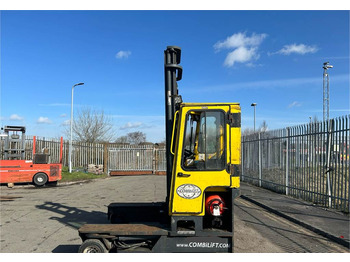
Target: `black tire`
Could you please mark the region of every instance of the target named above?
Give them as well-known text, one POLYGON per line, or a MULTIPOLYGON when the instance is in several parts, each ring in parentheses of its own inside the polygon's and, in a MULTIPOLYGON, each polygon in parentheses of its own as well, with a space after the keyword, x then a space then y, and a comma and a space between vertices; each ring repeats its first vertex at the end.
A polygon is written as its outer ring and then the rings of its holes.
POLYGON ((48 179, 47 175, 44 173, 40 172, 40 173, 35 174, 33 178, 33 182, 35 186, 40 187, 44 186, 47 183, 48 179))
POLYGON ((107 249, 101 241, 97 239, 88 239, 83 242, 83 243, 79 248, 79 253, 108 253, 108 251, 107 249))

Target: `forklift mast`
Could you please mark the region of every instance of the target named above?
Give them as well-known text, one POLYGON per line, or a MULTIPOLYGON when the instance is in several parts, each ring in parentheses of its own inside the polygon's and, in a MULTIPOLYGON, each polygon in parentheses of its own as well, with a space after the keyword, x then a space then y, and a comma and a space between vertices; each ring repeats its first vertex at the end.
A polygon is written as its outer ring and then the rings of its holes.
POLYGON ((170 191, 172 175, 174 157, 171 153, 171 145, 174 122, 174 117, 176 110, 178 110, 179 106, 182 102, 182 98, 178 93, 178 88, 177 81, 180 81, 182 78, 182 67, 179 65, 181 61, 181 48, 176 46, 168 46, 164 53, 164 59, 165 81, 165 112, 166 134, 166 159, 167 167, 166 165, 167 187, 167 195, 166 203, 168 203, 168 199, 170 195, 170 191))
POLYGON ((24 160, 25 158, 25 136, 26 128, 23 126, 5 126, 4 129, 5 136, 4 147, 4 160, 24 160))

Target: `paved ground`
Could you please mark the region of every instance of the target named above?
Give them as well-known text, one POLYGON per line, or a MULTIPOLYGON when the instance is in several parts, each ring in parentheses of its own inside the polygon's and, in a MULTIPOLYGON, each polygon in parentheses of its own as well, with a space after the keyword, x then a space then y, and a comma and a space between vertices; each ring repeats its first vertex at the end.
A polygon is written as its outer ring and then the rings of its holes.
POLYGON ((241 198, 263 207, 269 211, 297 224, 301 225, 315 232, 347 247, 350 248, 350 225, 349 214, 345 214, 336 210, 319 207, 312 204, 312 203, 293 198, 282 194, 277 194, 271 191, 262 188, 249 185, 245 183, 241 183, 241 198))
MULTIPOLYGON (((0 195, 2 200, 0 204, 0 252, 33 253, 62 253, 77 252, 81 241, 76 230, 85 223, 108 223, 106 215, 107 207, 111 202, 148 202, 165 201, 165 176, 133 176, 131 177, 114 177, 86 183, 43 188, 27 187, 15 187, 10 189, 5 186, 0 186, 0 195)), ((246 253, 253 253, 266 252, 270 253, 283 252, 349 252, 346 248, 274 214, 240 197, 236 202, 235 213, 235 252, 246 253)))

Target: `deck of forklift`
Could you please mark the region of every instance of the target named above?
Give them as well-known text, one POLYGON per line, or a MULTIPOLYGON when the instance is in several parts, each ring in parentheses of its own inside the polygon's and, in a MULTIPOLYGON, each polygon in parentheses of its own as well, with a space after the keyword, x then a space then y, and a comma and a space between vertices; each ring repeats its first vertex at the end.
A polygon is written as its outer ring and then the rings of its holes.
POLYGON ((159 236, 163 236, 168 235, 168 229, 164 228, 159 225, 155 226, 143 224, 87 224, 79 228, 79 235, 86 234, 94 234, 114 236, 150 236, 154 235, 159 236))
MULTIPOLYGON (((86 224, 79 228, 79 236, 88 235, 99 235, 108 238, 108 236, 114 237, 133 236, 166 236, 170 235, 170 229, 164 225, 157 223, 152 224, 154 225, 146 224, 86 224)), ((191 235, 202 236, 212 236, 214 235, 220 237, 229 237, 233 235, 232 233, 225 230, 215 229, 205 229, 199 232, 195 232, 187 228, 179 228, 179 233, 185 236, 191 235)))

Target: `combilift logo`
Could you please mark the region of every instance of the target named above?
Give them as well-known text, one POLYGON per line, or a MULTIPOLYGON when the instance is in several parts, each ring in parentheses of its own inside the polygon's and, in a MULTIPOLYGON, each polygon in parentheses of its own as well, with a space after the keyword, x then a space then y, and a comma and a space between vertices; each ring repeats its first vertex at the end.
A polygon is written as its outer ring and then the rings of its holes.
POLYGON ((179 196, 186 199, 194 199, 200 196, 201 194, 201 190, 198 186, 191 184, 185 184, 180 186, 179 186, 176 191, 179 196))

